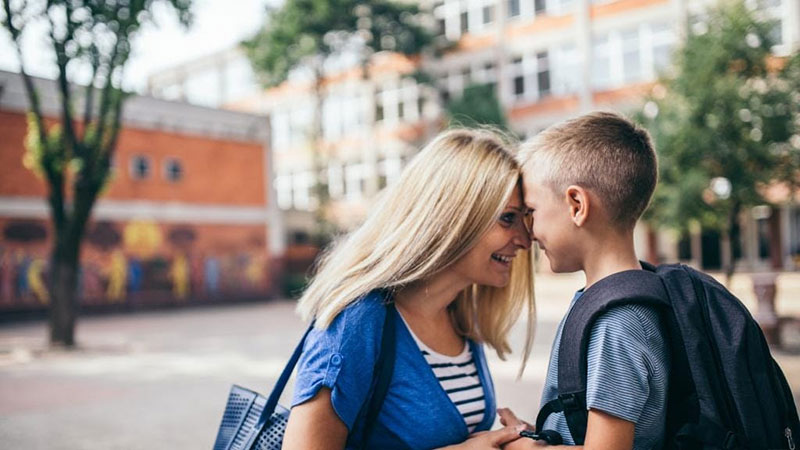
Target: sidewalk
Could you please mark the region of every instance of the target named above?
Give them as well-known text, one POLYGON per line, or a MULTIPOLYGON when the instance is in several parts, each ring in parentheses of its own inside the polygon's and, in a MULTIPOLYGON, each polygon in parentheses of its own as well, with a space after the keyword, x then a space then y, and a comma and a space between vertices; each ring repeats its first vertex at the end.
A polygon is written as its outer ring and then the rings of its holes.
MULTIPOLYGON (((81 348, 75 352, 47 351, 45 322, 0 325, 0 439, 3 448, 104 450, 109 449, 131 450, 160 448, 183 449, 208 448, 212 445, 231 383, 268 393, 305 327, 293 311, 294 302, 278 301, 260 304, 238 305, 84 318, 80 321, 77 336, 81 348)), ((574 290, 582 287, 583 277, 546 275, 537 279, 538 313, 537 332, 533 352, 524 375, 518 382, 519 353, 512 354, 507 361, 500 361, 492 352, 488 352, 500 406, 512 407, 522 417, 534 419, 553 336, 574 290)), ((800 275, 792 274, 779 278, 779 312, 800 311, 800 275)), ((774 352, 798 399, 800 394, 800 354, 774 352)), ((743 276, 734 280, 734 290, 749 302, 747 280, 743 276)), ((512 348, 519 349, 523 338, 521 326, 512 332, 512 348)))

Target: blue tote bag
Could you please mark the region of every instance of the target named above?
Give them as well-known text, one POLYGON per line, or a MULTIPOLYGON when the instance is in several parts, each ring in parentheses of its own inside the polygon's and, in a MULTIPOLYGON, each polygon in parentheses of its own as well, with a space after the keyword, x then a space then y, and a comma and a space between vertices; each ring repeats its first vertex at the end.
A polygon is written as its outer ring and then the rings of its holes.
MULTIPOLYGON (((305 341, 314 324, 313 321, 301 339, 268 398, 248 389, 235 385, 231 389, 213 450, 280 450, 290 411, 277 403, 301 355, 305 341)), ((365 448, 388 389, 394 367, 395 353, 395 319, 396 311, 392 303, 386 305, 387 311, 382 334, 380 352, 376 364, 372 395, 369 402, 364 405, 365 423, 362 443, 348 443, 348 447, 365 448)))

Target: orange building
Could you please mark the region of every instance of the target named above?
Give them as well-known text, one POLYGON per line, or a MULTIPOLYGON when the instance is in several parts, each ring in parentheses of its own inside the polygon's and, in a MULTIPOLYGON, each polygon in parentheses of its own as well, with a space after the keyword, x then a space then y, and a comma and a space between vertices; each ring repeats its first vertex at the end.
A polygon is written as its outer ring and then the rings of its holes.
MULTIPOLYGON (((81 255, 80 287, 82 302, 87 305, 116 304, 129 305, 262 297, 272 292, 276 266, 273 261, 283 254, 281 219, 272 201, 267 119, 263 116, 213 109, 135 95, 124 104, 123 125, 113 159, 111 181, 97 203, 87 229, 81 255)), ((24 165, 27 100, 19 74, 0 71, 0 236, 0 311, 42 308, 48 301, 45 287, 52 234, 46 200, 47 184, 24 165)), ((58 104, 55 82, 36 78, 46 116, 57 118, 58 104)))

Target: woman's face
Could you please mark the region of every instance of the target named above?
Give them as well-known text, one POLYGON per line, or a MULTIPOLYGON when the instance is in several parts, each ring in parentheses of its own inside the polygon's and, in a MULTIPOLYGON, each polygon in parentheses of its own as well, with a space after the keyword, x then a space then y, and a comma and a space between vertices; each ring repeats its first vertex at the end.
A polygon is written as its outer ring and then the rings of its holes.
POLYGON ((521 189, 517 186, 507 201, 505 207, 490 229, 484 234, 473 248, 453 265, 454 272, 471 283, 496 287, 505 287, 510 280, 512 261, 518 250, 530 248, 531 241, 528 229, 525 224, 525 217, 526 209, 523 203, 521 189))

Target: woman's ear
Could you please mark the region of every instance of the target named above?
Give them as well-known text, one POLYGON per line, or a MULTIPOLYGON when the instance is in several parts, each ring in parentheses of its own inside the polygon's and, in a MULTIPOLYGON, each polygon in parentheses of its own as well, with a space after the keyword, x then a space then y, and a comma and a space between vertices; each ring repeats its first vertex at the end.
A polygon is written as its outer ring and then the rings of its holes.
POLYGON ((568 206, 571 220, 578 227, 583 226, 587 220, 590 208, 590 201, 588 193, 583 187, 575 185, 570 185, 565 192, 565 199, 568 206))

